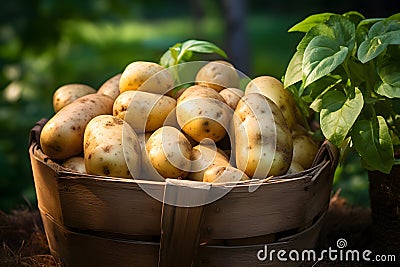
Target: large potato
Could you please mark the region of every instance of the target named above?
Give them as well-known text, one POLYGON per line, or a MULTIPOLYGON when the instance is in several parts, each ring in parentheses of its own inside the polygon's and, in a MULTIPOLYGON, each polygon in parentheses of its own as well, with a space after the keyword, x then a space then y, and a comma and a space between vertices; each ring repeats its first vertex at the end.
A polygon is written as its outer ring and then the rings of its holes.
POLYGON ((228 62, 220 60, 216 60, 218 61, 213 61, 208 63, 199 70, 196 76, 195 80, 196 84, 205 86, 210 87, 219 92, 220 91, 225 88, 233 87, 235 88, 239 88, 240 82, 239 76, 237 71, 232 64, 228 62))
POLYGON ((275 78, 270 76, 260 76, 250 81, 245 90, 245 95, 252 93, 259 93, 265 96, 274 102, 278 106, 282 113, 290 130, 292 128, 296 122, 295 109, 296 105, 293 97, 289 91, 284 89, 282 82, 275 78))
POLYGON ((222 166, 229 166, 229 160, 223 152, 218 149, 214 150, 210 147, 205 145, 197 145, 192 148, 191 153, 191 158, 192 162, 191 167, 191 172, 189 173, 187 178, 192 180, 199 181, 203 181, 205 171, 210 167, 215 165, 222 166))
POLYGON ((72 157, 63 162, 62 165, 65 168, 70 169, 77 172, 82 173, 86 173, 85 163, 84 162, 84 158, 80 156, 75 156, 73 157, 72 157))
POLYGON ((130 63, 125 69, 120 77, 119 86, 120 93, 131 90, 137 90, 149 92, 159 94, 164 94, 173 89, 174 85, 174 81, 172 76, 169 71, 157 63, 141 61, 135 61, 137 62, 130 63))
POLYGON ((184 132, 196 141, 199 142, 205 138, 209 138, 217 142, 221 140, 226 134, 226 130, 228 126, 232 113, 222 97, 212 88, 195 85, 188 88, 178 99, 176 111, 176 115, 178 123, 184 132))
POLYGON ((100 87, 97 92, 97 93, 107 95, 111 97, 114 101, 117 98, 120 93, 119 88, 119 83, 121 75, 121 73, 119 73, 105 81, 100 87))
POLYGON ((141 162, 141 148, 136 134, 132 128, 125 122, 121 119, 110 115, 101 115, 92 119, 87 125, 84 135, 84 156, 86 171, 90 174, 100 175, 113 177, 130 178, 138 178, 140 174, 141 162))
POLYGON ((176 100, 170 97, 141 91, 127 91, 120 94, 115 101, 113 107, 113 115, 123 119, 130 124, 133 129, 138 133, 154 131, 162 126, 167 118, 170 117, 172 122, 175 118, 173 115, 169 116, 174 110, 176 106, 176 100))
POLYGON ((150 137, 146 143, 146 151, 148 159, 155 170, 164 178, 185 178, 191 166, 190 157, 192 148, 190 143, 184 135, 176 128, 169 126, 163 126, 155 131, 150 137))
POLYGON ((60 87, 54 92, 53 97, 53 108, 55 112, 58 112, 59 110, 73 102, 75 100, 83 96, 90 94, 96 93, 95 89, 88 85, 82 84, 67 84, 60 87))
POLYGON ((78 99, 66 106, 54 115, 43 127, 40 137, 40 142, 43 152, 52 159, 63 160, 82 153, 83 149, 83 140, 85 128, 88 122, 93 118, 99 115, 106 114, 112 114, 113 100, 108 96, 100 94, 89 94, 78 99))
POLYGON ((235 139, 235 152, 237 168, 245 172, 249 177, 262 179, 268 176, 278 176, 286 173, 289 168, 292 158, 292 154, 293 144, 291 134, 281 112, 276 104, 261 94, 255 93, 245 95, 238 103, 233 119, 235 139))
POLYGON ((241 90, 236 88, 228 88, 221 90, 219 93, 224 99, 227 104, 234 110, 236 108, 237 104, 239 101, 244 95, 244 91, 241 90))

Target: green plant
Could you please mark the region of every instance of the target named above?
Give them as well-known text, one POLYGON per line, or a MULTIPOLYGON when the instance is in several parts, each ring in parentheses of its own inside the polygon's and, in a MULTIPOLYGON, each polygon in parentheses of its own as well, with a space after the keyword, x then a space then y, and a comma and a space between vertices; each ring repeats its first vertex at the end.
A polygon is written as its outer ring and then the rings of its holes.
POLYGON ((207 41, 197 40, 189 40, 182 43, 178 43, 168 49, 162 56, 160 60, 160 65, 161 65, 167 68, 178 64, 184 62, 188 61, 193 57, 193 52, 202 53, 216 53, 225 58, 227 58, 226 53, 220 48, 216 45, 212 43, 207 41))
POLYGON ((299 43, 296 51, 288 65, 284 79, 285 88, 289 89, 295 96, 304 115, 309 117, 311 112, 315 112, 320 124, 320 129, 324 137, 340 148, 343 156, 350 149, 354 149, 361 158, 363 165, 369 170, 377 170, 385 173, 389 173, 393 165, 400 163, 394 154, 400 143, 400 14, 396 14, 387 18, 366 19, 360 13, 352 11, 341 15, 330 13, 324 13, 312 15, 292 27, 289 32, 301 32, 305 34, 299 43))
POLYGON ((226 59, 227 57, 226 52, 213 43, 207 41, 199 40, 188 40, 182 43, 177 43, 171 47, 161 56, 160 61, 160 65, 166 68, 171 68, 176 82, 179 85, 174 88, 173 93, 178 92, 181 88, 185 88, 190 85, 182 81, 179 72, 179 64, 193 60, 194 53, 209 54, 215 53, 221 56, 226 59))

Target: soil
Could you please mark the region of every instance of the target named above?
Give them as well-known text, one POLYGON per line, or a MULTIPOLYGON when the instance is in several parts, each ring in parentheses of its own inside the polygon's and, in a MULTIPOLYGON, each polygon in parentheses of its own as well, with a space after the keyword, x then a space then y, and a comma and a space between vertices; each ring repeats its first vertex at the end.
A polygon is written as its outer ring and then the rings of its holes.
MULTIPOLYGON (((62 266, 62 264, 52 257, 50 253, 38 210, 21 209, 7 214, 0 211, 0 266, 62 266)), ((373 251, 374 243, 369 233, 371 228, 370 210, 365 208, 355 207, 347 204, 346 200, 335 194, 331 200, 329 210, 322 231, 318 249, 325 249, 329 247, 337 248, 336 243, 338 239, 343 238, 347 241, 347 249, 369 249, 373 251)), ((375 266, 357 262, 343 262, 323 261, 312 264, 312 266, 375 266)))

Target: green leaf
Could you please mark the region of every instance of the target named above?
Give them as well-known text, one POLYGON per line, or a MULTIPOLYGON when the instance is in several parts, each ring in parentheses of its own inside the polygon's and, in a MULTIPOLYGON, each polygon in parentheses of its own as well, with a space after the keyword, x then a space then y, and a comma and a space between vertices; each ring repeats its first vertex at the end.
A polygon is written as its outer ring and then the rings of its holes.
POLYGON ((300 51, 296 51, 289 63, 288 67, 287 67, 284 79, 284 87, 286 88, 302 80, 302 67, 303 53, 300 51))
POLYGON ((225 52, 220 48, 216 45, 212 43, 207 41, 193 40, 189 40, 183 43, 179 54, 177 58, 178 58, 178 64, 180 61, 188 51, 202 53, 215 53, 220 55, 225 58, 227 58, 227 56, 225 52))
POLYGON ((335 39, 341 46, 345 46, 349 48, 349 50, 352 50, 354 46, 355 36, 355 24, 348 19, 342 16, 336 15, 331 17, 330 18, 325 24, 329 26, 328 27, 332 28, 334 35, 333 39, 335 39))
POLYGON ((309 95, 312 99, 321 98, 324 93, 324 91, 336 88, 335 86, 340 83, 342 82, 342 77, 338 75, 327 75, 306 87, 301 95, 309 95))
POLYGON ((161 65, 166 68, 170 67, 176 64, 178 55, 181 49, 182 44, 180 43, 178 43, 168 49, 162 56, 160 60, 160 65, 161 65))
POLYGON ((305 50, 312 39, 318 36, 325 36, 329 37, 333 39, 335 38, 335 35, 332 28, 325 24, 319 24, 309 30, 302 39, 297 46, 297 51, 304 53, 305 50))
POLYGON ((355 148, 360 155, 368 170, 377 170, 386 173, 390 173, 390 171, 394 162, 394 158, 393 145, 389 130, 384 118, 380 116, 375 117, 370 120, 361 120, 356 122, 351 132, 351 136, 355 148))
POLYGON ((312 99, 312 101, 310 105, 310 108, 314 110, 316 112, 320 112, 322 108, 322 98, 325 94, 331 90, 334 90, 337 86, 342 80, 340 76, 333 76, 329 75, 324 77, 309 85, 304 92, 304 94, 308 94, 310 99, 312 99))
POLYGON ((313 27, 328 20, 334 13, 322 13, 320 14, 315 14, 308 17, 302 21, 292 27, 287 31, 289 32, 307 32, 313 27))
POLYGON ((357 52, 357 57, 363 64, 375 58, 385 51, 386 47, 389 45, 400 44, 400 21, 394 20, 382 20, 372 25, 368 33, 368 38, 361 43, 359 48, 357 52))
POLYGON ((368 37, 371 38, 385 34, 390 32, 395 31, 400 29, 400 21, 394 20, 387 19, 380 21, 372 25, 369 31, 368 37))
POLYGON ((383 82, 378 86, 378 87, 376 91, 379 94, 383 96, 385 96, 389 98, 399 98, 400 96, 400 83, 399 83, 396 85, 391 84, 383 82))
POLYGON ((400 21, 400 13, 395 13, 397 14, 394 14, 387 18, 387 20, 396 20, 400 21))
POLYGON ((320 119, 321 129, 325 137, 338 147, 342 144, 361 111, 364 103, 361 91, 357 88, 355 88, 353 96, 346 96, 342 91, 331 91, 326 93, 322 98, 322 107, 320 115, 320 119))
POLYGON ((305 87, 326 75, 330 73, 343 63, 349 51, 347 47, 343 46, 339 46, 338 42, 335 40, 325 36, 318 36, 311 40, 304 53, 303 64, 302 68, 303 72, 304 86, 305 87))
POLYGON ((361 44, 364 41, 368 39, 368 34, 370 27, 376 23, 377 22, 381 21, 383 19, 364 19, 357 25, 356 32, 356 40, 357 44, 361 44))
POLYGON ((161 65, 167 68, 190 60, 194 52, 201 53, 215 53, 220 55, 225 58, 227 58, 226 53, 220 48, 214 44, 210 42, 206 41, 193 40, 189 40, 182 43, 178 43, 171 47, 164 53, 160 59, 160 65, 161 65))
POLYGON ((350 11, 343 14, 343 16, 347 18, 351 21, 356 25, 358 25, 361 21, 365 19, 365 17, 360 13, 356 11, 350 11))
POLYGON ((400 98, 400 65, 398 61, 390 60, 384 60, 383 62, 379 62, 378 69, 378 74, 382 81, 376 91, 379 95, 385 96, 389 98, 400 98))
POLYGON ((161 56, 159 64, 164 67, 167 68, 173 65, 174 64, 174 60, 171 54, 171 52, 172 51, 168 50, 161 56))
POLYGON ((371 68, 371 66, 367 64, 363 64, 358 60, 354 57, 352 56, 348 58, 347 63, 349 75, 351 79, 353 85, 356 86, 360 85, 363 82, 369 79, 368 72, 371 68))

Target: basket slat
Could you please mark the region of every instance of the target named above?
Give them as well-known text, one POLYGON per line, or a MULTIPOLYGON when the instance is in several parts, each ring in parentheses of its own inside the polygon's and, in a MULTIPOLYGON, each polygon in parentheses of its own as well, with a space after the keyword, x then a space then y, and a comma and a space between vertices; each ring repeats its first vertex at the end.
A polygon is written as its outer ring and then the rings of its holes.
POLYGON ((159 267, 174 266, 191 266, 197 254, 197 250, 199 246, 200 228, 202 222, 204 206, 188 207, 180 207, 173 205, 165 204, 168 203, 201 203, 206 200, 211 186, 207 184, 203 185, 192 181, 182 181, 171 179, 166 180, 164 201, 162 213, 161 228, 161 236, 159 258, 159 267))

